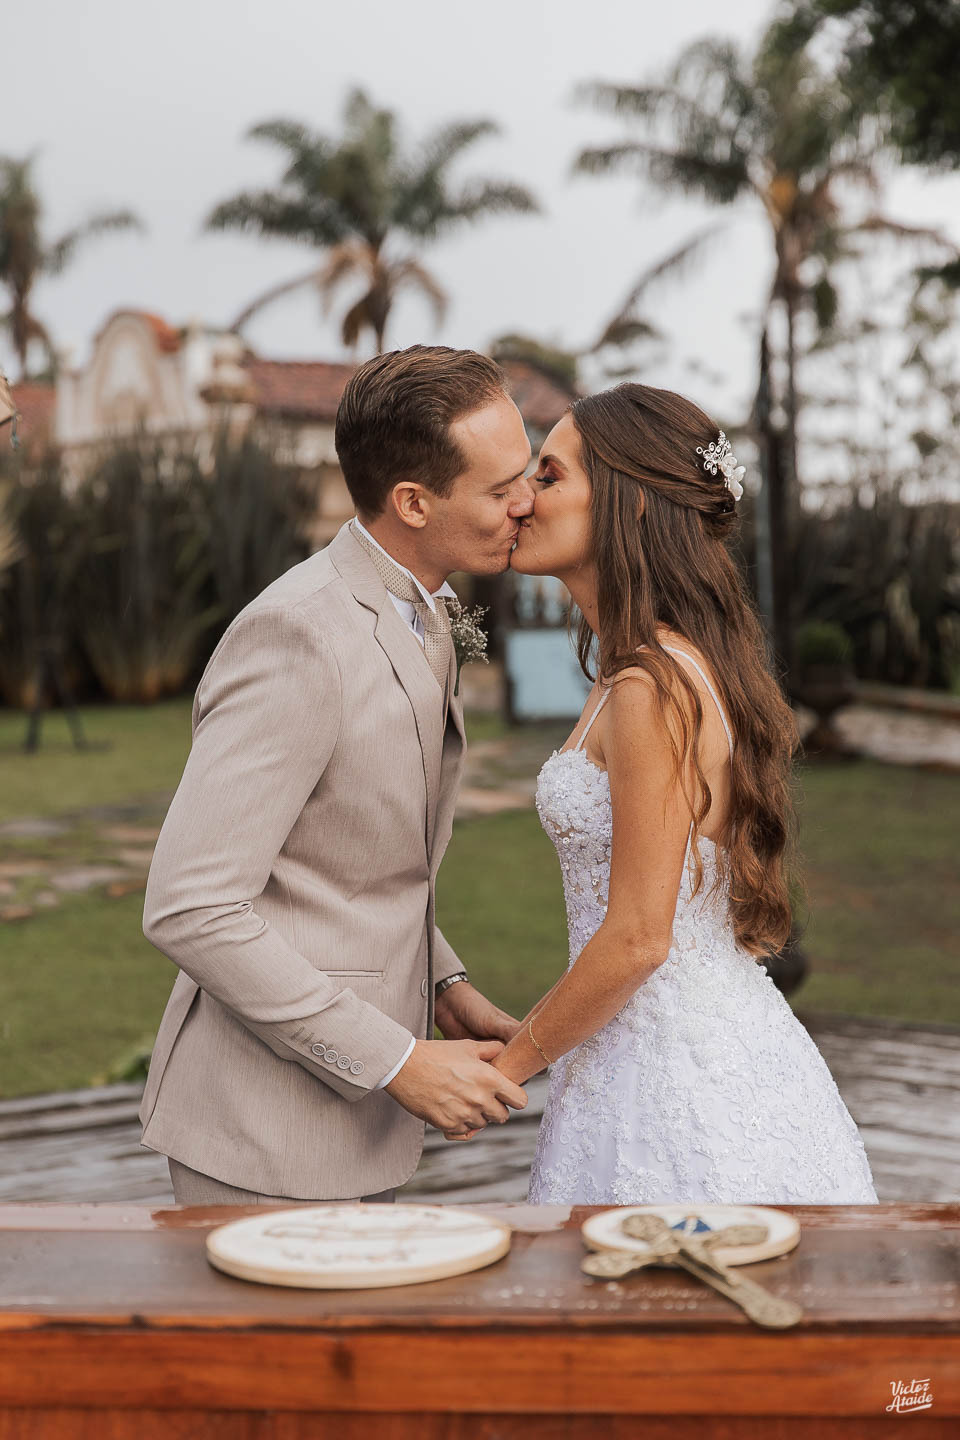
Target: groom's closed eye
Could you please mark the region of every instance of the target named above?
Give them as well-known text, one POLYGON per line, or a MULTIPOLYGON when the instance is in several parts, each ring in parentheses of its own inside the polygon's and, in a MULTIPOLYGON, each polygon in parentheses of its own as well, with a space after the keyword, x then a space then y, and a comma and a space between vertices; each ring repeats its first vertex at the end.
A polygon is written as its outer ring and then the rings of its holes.
POLYGON ((504 482, 499 482, 494 485, 489 492, 491 498, 498 499, 506 499, 509 497, 510 489, 515 485, 517 481, 524 478, 525 472, 521 472, 504 482))

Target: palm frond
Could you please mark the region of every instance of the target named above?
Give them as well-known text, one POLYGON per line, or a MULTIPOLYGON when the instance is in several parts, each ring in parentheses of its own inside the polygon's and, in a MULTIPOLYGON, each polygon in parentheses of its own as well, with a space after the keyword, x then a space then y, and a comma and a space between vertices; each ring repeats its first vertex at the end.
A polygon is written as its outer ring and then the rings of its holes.
POLYGON ((106 233, 131 229, 144 230, 145 226, 138 216, 130 210, 118 210, 93 216, 81 225, 63 235, 49 247, 45 253, 43 267, 49 274, 58 275, 72 259, 78 247, 87 240, 106 233))
POLYGON ((422 147, 421 165, 424 170, 432 172, 446 168, 464 151, 481 139, 498 135, 502 129, 495 121, 488 119, 479 119, 471 121, 462 121, 449 123, 440 127, 428 136, 422 147))
POLYGON ((639 340, 662 340, 664 336, 663 332, 651 322, 642 318, 628 318, 621 315, 612 318, 588 353, 595 353, 609 345, 622 348, 639 340))
POLYGON ((456 221, 471 220, 487 215, 508 213, 523 214, 540 213, 540 204, 529 189, 513 182, 482 179, 468 182, 457 196, 452 198, 445 209, 444 224, 456 221))
POLYGON ((368 291, 364 298, 367 310, 372 310, 372 296, 375 291, 382 291, 385 268, 376 250, 362 240, 347 240, 333 249, 329 254, 326 262, 316 274, 316 287, 321 298, 324 316, 329 314, 333 298, 338 288, 343 282, 359 276, 367 283, 368 291))
POLYGON ((246 305, 227 328, 231 331, 239 333, 252 317, 262 309, 296 290, 312 285, 318 285, 321 270, 313 266, 311 270, 291 280, 272 286, 246 305))
POLYGON ((295 155, 301 153, 317 144, 317 138, 301 123, 285 119, 277 119, 259 122, 250 127, 247 132, 247 139, 267 141, 295 155))
POLYGON ((406 287, 418 290, 431 304, 437 326, 442 325, 447 313, 449 302, 449 297, 432 274, 419 262, 411 257, 394 263, 390 268, 390 279, 394 288, 406 287))
POLYGON ((646 316, 636 313, 637 307, 650 289, 663 280, 677 278, 697 255, 710 243, 717 239, 721 231, 719 226, 709 226, 697 233, 672 252, 657 261, 641 274, 590 350, 594 352, 610 344, 622 346, 638 339, 662 339, 662 333, 646 316))
POLYGON ((638 118, 646 120, 656 120, 661 118, 707 126, 715 126, 718 118, 709 112, 696 100, 679 92, 674 86, 664 84, 633 86, 600 81, 590 81, 579 84, 574 91, 575 103, 592 104, 597 110, 619 118, 638 118))
POLYGON ((375 324, 371 311, 369 301, 369 295, 365 295, 353 304, 344 315, 341 325, 341 338, 344 345, 352 349, 357 343, 361 334, 367 329, 375 329, 375 324))
POLYGON ((752 186, 745 156, 734 154, 723 157, 665 148, 639 141, 631 141, 618 146, 583 151, 576 162, 576 168, 584 173, 599 174, 618 169, 631 169, 635 173, 646 175, 652 182, 665 189, 680 189, 688 193, 699 194, 716 203, 731 203, 752 186))
POLYGON ((266 190, 257 192, 243 192, 217 205, 206 218, 205 227, 211 230, 233 229, 262 236, 294 240, 321 246, 338 243, 350 232, 349 222, 340 207, 333 200, 321 195, 314 195, 304 198, 285 195, 279 192, 266 190))
POLYGON ((349 276, 359 273, 369 277, 373 276, 379 264, 377 253, 368 245, 362 241, 350 239, 335 247, 329 254, 325 264, 318 273, 318 283, 320 287, 335 286, 349 276))
POLYGON ((722 232, 722 225, 711 225, 698 232, 672 252, 657 261, 641 274, 622 303, 619 314, 625 316, 652 287, 662 280, 678 278, 695 258, 710 244, 716 241, 722 232))
POLYGON ((877 212, 866 217, 850 230, 868 233, 882 233, 898 239, 911 239, 929 242, 956 254, 957 246, 943 231, 923 226, 915 226, 893 220, 877 212))
POLYGON ((573 173, 600 175, 623 170, 633 173, 644 173, 647 167, 647 157, 650 147, 640 141, 625 141, 617 144, 601 147, 589 147, 582 150, 573 163, 572 169, 573 173))
POLYGON ((344 105, 343 115, 347 132, 354 135, 362 134, 375 122, 378 116, 388 113, 375 107, 362 87, 355 86, 348 95, 344 105))
POLYGON ((814 186, 815 192, 822 190, 838 179, 852 179, 862 184, 871 194, 879 195, 882 188, 874 159, 867 155, 854 155, 829 161, 827 171, 814 186))

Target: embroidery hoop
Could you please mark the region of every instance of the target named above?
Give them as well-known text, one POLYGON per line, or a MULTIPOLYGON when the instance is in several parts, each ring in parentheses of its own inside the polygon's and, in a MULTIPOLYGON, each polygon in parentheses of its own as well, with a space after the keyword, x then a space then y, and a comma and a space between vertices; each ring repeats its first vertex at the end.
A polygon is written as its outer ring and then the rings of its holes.
POLYGON ((228 1223, 212 1231, 206 1239, 207 1258, 215 1268, 241 1279, 268 1284, 317 1289, 378 1288, 421 1283, 462 1274, 490 1265, 507 1253, 512 1240, 509 1225, 460 1207, 353 1203, 347 1202, 267 1211, 228 1223))
POLYGON ((735 1266, 778 1257, 794 1249, 800 1238, 800 1223, 785 1211, 768 1207, 690 1203, 686 1204, 636 1206, 604 1211, 589 1218, 582 1226, 582 1237, 588 1249, 636 1252, 642 1252, 648 1248, 644 1241, 625 1235, 620 1228, 624 1219, 631 1214, 651 1214, 662 1218, 671 1228, 680 1225, 687 1216, 695 1215, 712 1231, 732 1225, 751 1224, 766 1226, 768 1234, 764 1241, 748 1246, 718 1246, 714 1253, 723 1264, 735 1266))

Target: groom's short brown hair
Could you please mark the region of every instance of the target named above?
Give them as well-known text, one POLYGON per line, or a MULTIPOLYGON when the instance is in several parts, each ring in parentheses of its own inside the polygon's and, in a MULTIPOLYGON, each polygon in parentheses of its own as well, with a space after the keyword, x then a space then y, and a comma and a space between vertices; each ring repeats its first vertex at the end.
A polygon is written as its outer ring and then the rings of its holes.
POLYGON ((391 488, 402 480, 415 481, 439 495, 446 495, 467 461, 449 433, 451 423, 508 393, 506 377, 495 361, 475 351, 417 345, 377 356, 359 367, 347 384, 338 407, 335 429, 335 446, 347 487, 359 513, 369 516, 381 514, 391 488))

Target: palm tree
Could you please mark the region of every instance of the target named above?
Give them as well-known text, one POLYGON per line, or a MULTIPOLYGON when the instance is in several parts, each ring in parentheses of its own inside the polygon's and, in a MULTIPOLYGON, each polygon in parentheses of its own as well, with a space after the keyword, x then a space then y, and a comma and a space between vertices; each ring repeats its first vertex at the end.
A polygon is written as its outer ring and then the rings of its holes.
POLYGON ((39 277, 60 274, 85 240, 109 231, 142 227, 136 216, 128 210, 116 210, 95 215, 53 241, 47 242, 41 234, 42 208, 32 175, 33 155, 22 160, 0 155, 0 283, 6 286, 10 301, 10 310, 0 317, 0 326, 8 330, 20 364, 21 380, 27 377, 28 352, 32 341, 38 340, 46 349, 50 371, 56 371, 56 358, 51 335, 32 309, 32 290, 39 277))
POLYGON ((392 306, 402 289, 416 290, 428 299, 439 323, 448 298, 414 253, 393 247, 397 234, 416 245, 428 244, 458 225, 492 214, 536 212, 539 204, 525 187, 506 181, 481 179, 453 188, 448 172, 460 155, 480 139, 497 133, 497 127, 488 120, 453 122, 440 128, 410 154, 401 148, 394 112, 375 108, 359 88, 345 102, 343 135, 336 140, 291 121, 275 120, 254 125, 248 136, 280 147, 288 162, 277 189, 242 193, 217 205, 206 221, 208 229, 233 229, 300 242, 328 253, 325 262, 260 294, 238 315, 231 329, 239 330, 260 308, 305 285, 316 288, 327 305, 343 282, 360 279, 363 293, 344 314, 340 327, 344 344, 353 347, 363 332, 371 331, 380 354, 392 306))
MULTIPOLYGON (((617 118, 641 121, 646 135, 582 151, 575 164, 580 173, 640 172, 664 189, 697 195, 722 206, 750 199, 768 221, 774 255, 774 271, 766 306, 762 337, 758 412, 767 418, 780 398, 786 423, 771 468, 770 519, 779 560, 780 595, 790 595, 790 530, 799 505, 797 478, 797 327, 801 311, 810 310, 823 328, 831 323, 838 304, 830 276, 831 266, 849 250, 853 234, 889 231, 914 238, 932 233, 896 225, 876 212, 855 223, 845 222, 838 193, 841 181, 852 183, 876 196, 878 139, 857 101, 837 78, 820 69, 805 50, 785 41, 784 29, 773 25, 751 57, 730 42, 708 39, 691 43, 659 83, 634 86, 597 82, 581 87, 581 96, 617 118), (784 368, 786 377, 783 397, 770 396, 771 318, 779 307, 785 318, 784 368), (777 479, 783 494, 773 494, 777 479)), ((782 616, 775 628, 781 657, 789 664, 792 646, 790 617, 782 616)))

